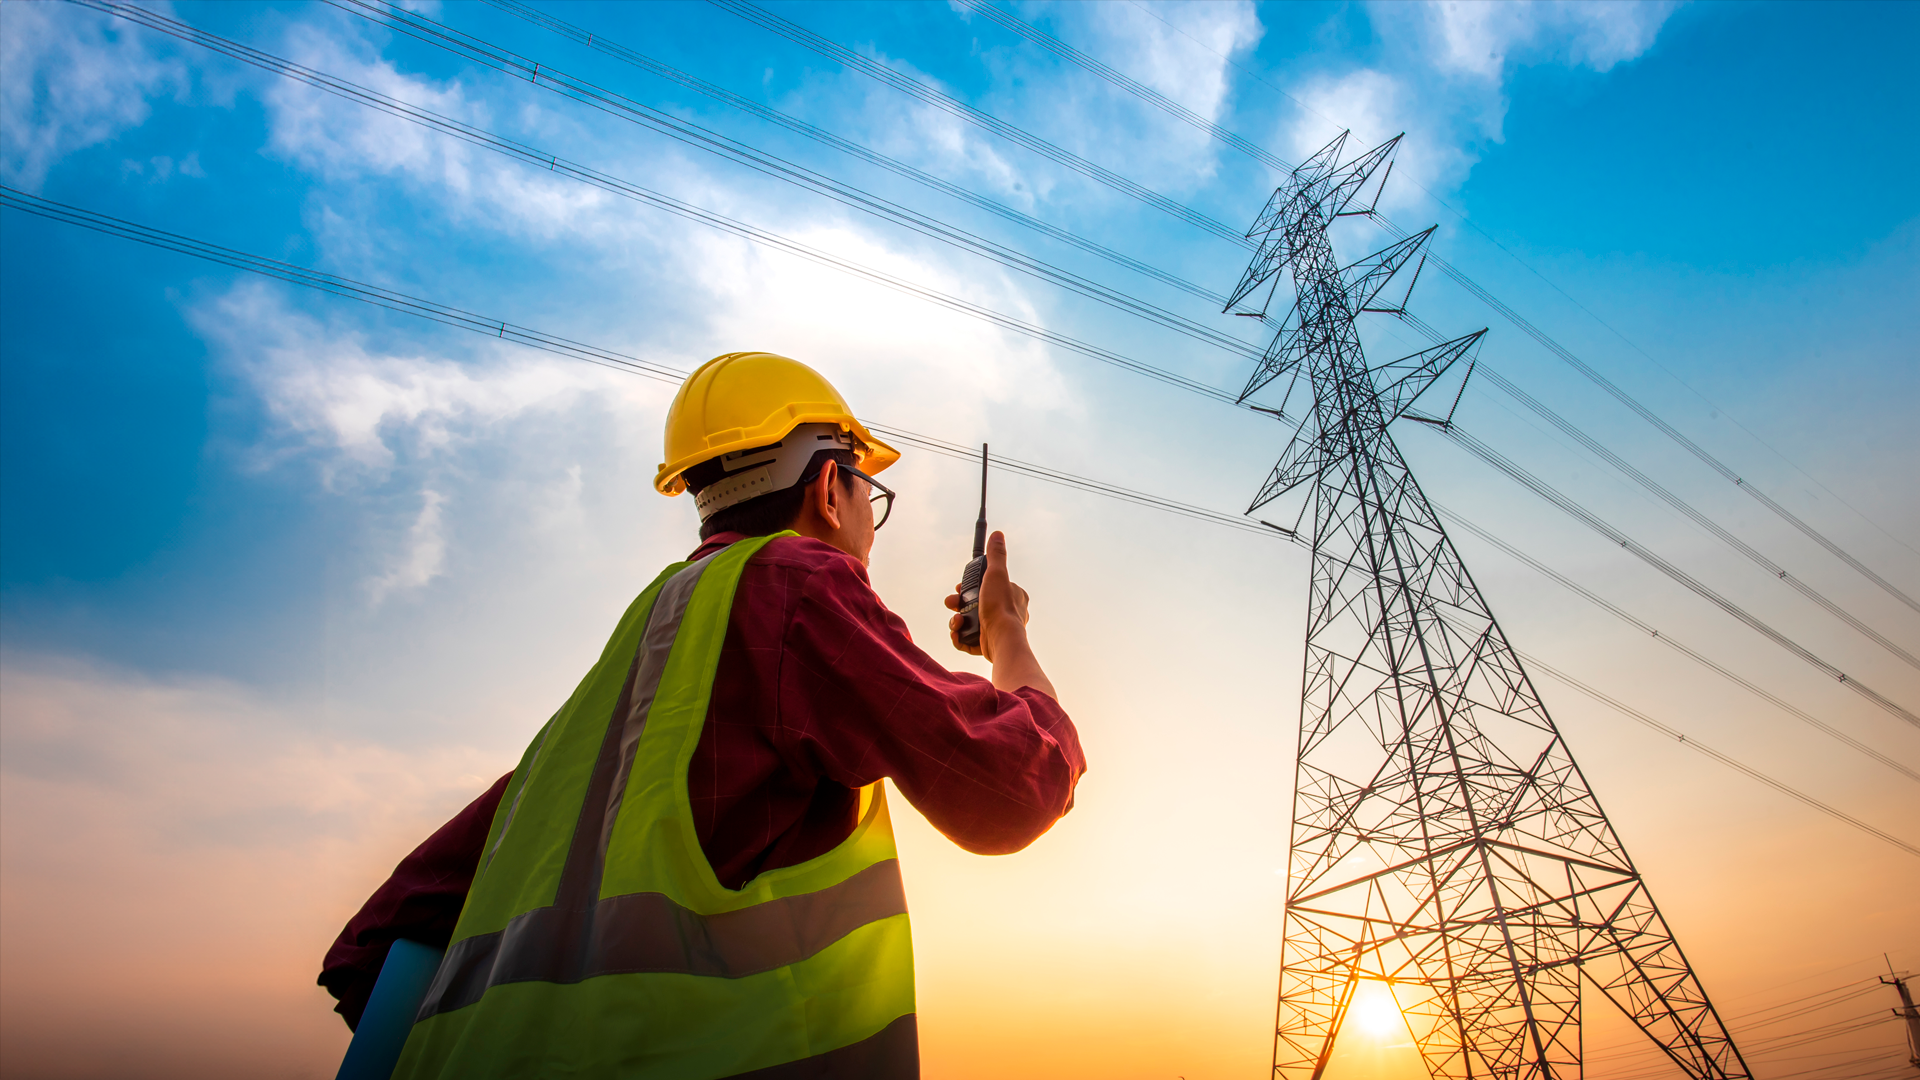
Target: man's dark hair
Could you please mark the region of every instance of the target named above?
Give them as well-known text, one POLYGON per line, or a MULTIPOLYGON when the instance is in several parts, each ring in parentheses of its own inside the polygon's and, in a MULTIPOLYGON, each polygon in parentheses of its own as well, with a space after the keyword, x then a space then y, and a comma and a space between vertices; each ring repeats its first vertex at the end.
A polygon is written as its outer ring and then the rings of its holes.
MULTIPOLYGON (((698 536, 704 541, 721 532, 736 532, 748 536, 763 536, 786 529, 799 517, 807 484, 816 477, 828 459, 848 468, 856 466, 856 455, 851 450, 827 449, 816 452, 798 483, 786 489, 759 496, 719 511, 702 523, 698 536)), ((687 469, 684 475, 689 490, 696 494, 706 486, 722 478, 724 471, 719 460, 715 459, 687 469)), ((851 496, 854 492, 854 477, 843 470, 838 473, 842 488, 851 496)))

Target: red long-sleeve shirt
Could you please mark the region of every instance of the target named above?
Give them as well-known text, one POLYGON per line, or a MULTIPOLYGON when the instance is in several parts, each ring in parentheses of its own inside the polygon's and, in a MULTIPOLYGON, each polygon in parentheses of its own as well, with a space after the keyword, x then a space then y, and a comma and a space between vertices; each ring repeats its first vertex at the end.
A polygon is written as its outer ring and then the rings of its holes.
MULTIPOLYGON (((1028 845, 1072 807, 1073 788, 1086 767, 1072 722, 1050 696, 1027 687, 1004 693, 979 676, 950 672, 914 644, 903 622, 880 602, 859 562, 823 542, 792 536, 771 542, 749 561, 739 582, 706 720, 688 774, 689 795, 702 847, 723 884, 736 889, 761 872, 806 861, 833 848, 852 832, 860 787, 885 777, 943 834, 976 854, 1010 853, 1028 845)), ((351 1025, 356 1023, 392 940, 403 937, 443 947, 450 938, 507 778, 501 780, 408 856, 348 924, 327 955, 320 978, 351 1025)), ((697 559, 742 537, 720 533, 694 552, 697 559)))

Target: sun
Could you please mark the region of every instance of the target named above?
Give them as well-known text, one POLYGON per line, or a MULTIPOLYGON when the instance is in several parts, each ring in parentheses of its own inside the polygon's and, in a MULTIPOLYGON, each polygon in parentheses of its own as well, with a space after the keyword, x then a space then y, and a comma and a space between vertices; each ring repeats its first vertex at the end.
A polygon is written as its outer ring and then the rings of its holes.
POLYGON ((1404 1021, 1400 1010, 1391 992, 1383 982, 1364 981, 1357 986, 1349 1006, 1348 1017, 1364 1033, 1377 1039, 1383 1039, 1401 1034, 1404 1030, 1404 1021))

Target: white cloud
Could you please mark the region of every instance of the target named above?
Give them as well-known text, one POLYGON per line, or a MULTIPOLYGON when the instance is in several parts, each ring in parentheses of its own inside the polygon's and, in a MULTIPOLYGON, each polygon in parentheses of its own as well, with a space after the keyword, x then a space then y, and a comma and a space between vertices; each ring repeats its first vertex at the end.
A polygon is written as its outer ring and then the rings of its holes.
POLYGON ((583 393, 615 386, 616 375, 588 365, 543 361, 516 349, 485 355, 477 363, 461 363, 442 357, 371 352, 359 333, 338 331, 288 307, 263 283, 244 280, 223 296, 189 313, 196 328, 218 346, 276 423, 270 441, 257 449, 256 467, 266 467, 300 451, 317 456, 327 488, 335 490, 358 479, 385 480, 400 457, 428 458, 485 434, 489 428, 529 412, 563 410, 583 393))
MULTIPOLYGON (((779 105, 785 112, 810 117, 830 130, 844 131, 877 151, 966 186, 981 188, 1000 200, 1030 212, 1053 186, 1045 173, 1019 167, 1014 162, 1025 154, 1003 154, 1004 144, 954 114, 857 75, 848 75, 834 82, 814 82, 792 92, 779 105)), ((905 60, 876 52, 872 58, 910 77, 952 94, 951 89, 905 60)))
MULTIPOLYGON (((313 465, 324 489, 373 517, 365 531, 379 546, 362 590, 374 607, 395 595, 417 589, 443 574, 454 535, 446 511, 454 485, 488 449, 524 445, 551 485, 578 489, 578 472, 567 478, 569 446, 538 453, 538 437, 519 431, 520 424, 547 425, 596 409, 652 413, 671 388, 585 364, 543 359, 511 346, 480 343, 477 356, 463 362, 439 356, 369 349, 361 333, 340 331, 287 307, 268 285, 248 280, 188 315, 271 420, 266 436, 240 453, 256 472, 299 460, 313 465), (396 498, 387 493, 397 486, 410 494, 396 498)), ((570 500, 563 491, 556 500, 523 490, 524 478, 495 477, 495 486, 511 487, 524 513, 548 505, 563 514, 570 500)))
MULTIPOLYGON (((975 24, 983 59, 995 75, 995 89, 975 104, 1105 167, 1113 168, 1150 187, 1171 192, 1189 190, 1213 176, 1220 152, 1210 135, 1086 71, 983 20, 975 24)), ((1265 31, 1251 3, 1158 4, 1146 12, 1130 4, 1050 5, 1038 21, 1041 28, 1207 119, 1221 121, 1229 109, 1233 87, 1228 58, 1255 46, 1265 31)), ((1014 152, 1007 168, 1022 181, 1021 191, 1042 203, 1058 188, 1080 201, 1113 198, 1071 173, 1022 152, 1014 152)), ((922 137, 918 128, 908 128, 895 138, 909 143, 922 137)), ((952 122, 928 117, 935 128, 952 122)), ((964 20, 974 18, 967 11, 955 9, 964 20)))
POLYGON ((443 531, 441 509, 447 498, 439 492, 430 488, 422 491, 422 508, 409 531, 406 549, 397 564, 385 574, 369 582, 368 590, 373 603, 377 605, 391 593, 419 588, 441 574, 445 561, 447 541, 443 531))
MULTIPOLYGON (((338 97, 291 79, 276 78, 267 81, 264 96, 270 111, 269 148, 325 179, 353 179, 364 173, 403 173, 465 193, 470 186, 468 146, 395 116, 344 101, 338 97)), ((402 75, 390 61, 361 59, 358 39, 344 39, 334 28, 295 22, 289 29, 287 51, 293 61, 433 112, 485 125, 485 106, 469 104, 458 82, 442 85, 402 75)))
POLYGON ((1423 5, 1375 3, 1367 10, 1392 62, 1320 73, 1305 80, 1292 91, 1307 108, 1289 120, 1281 136, 1296 160, 1320 148, 1343 126, 1355 132, 1349 150, 1353 152, 1405 132, 1381 206, 1389 211, 1421 202, 1420 186, 1440 194, 1464 181, 1478 157, 1475 145, 1501 141, 1507 107, 1506 84, 1517 65, 1560 64, 1605 71, 1650 49, 1673 6, 1668 3, 1483 3, 1476 0, 1444 0, 1423 5))
POLYGON ((184 94, 190 84, 186 68, 177 60, 153 56, 140 36, 108 16, 65 5, 8 2, 0 7, 0 172, 10 184, 37 191, 51 168, 70 153, 111 140, 125 130, 143 123, 150 114, 149 98, 165 93, 184 94))
POLYGON ((1426 18, 1437 68, 1493 80, 1502 77, 1512 56, 1523 62, 1550 59, 1603 71, 1638 56, 1650 46, 1675 4, 1668 2, 1629 3, 1606 0, 1564 0, 1560 2, 1493 2, 1489 0, 1440 0, 1421 9, 1426 18))
POLYGON ((1342 156, 1349 158, 1403 132, 1407 135, 1396 152, 1393 177, 1382 192, 1380 207, 1388 212, 1423 200, 1422 186, 1433 190, 1462 179, 1474 160, 1465 147, 1450 137, 1453 127, 1446 118, 1427 114, 1425 102, 1410 83, 1378 69, 1359 68, 1337 76, 1318 79, 1296 89, 1296 97, 1312 111, 1296 117, 1288 130, 1288 148, 1294 161, 1304 160, 1329 142, 1335 131, 1323 117, 1338 118, 1339 123, 1353 131, 1342 156))
POLYGON ((1228 66, 1231 56, 1253 49, 1265 33, 1251 0, 1236 0, 1224 3, 1152 3, 1149 17, 1122 4, 1089 4, 1086 10, 1105 42, 1098 55, 1116 57, 1114 67, 1210 120, 1220 121, 1233 85, 1228 66))
MULTIPOLYGON (((1070 394, 1044 348, 1034 340, 912 298, 888 287, 702 230, 687 237, 694 254, 687 262, 714 308, 715 339, 740 341, 742 347, 789 353, 812 364, 839 383, 863 415, 881 418, 938 403, 944 415, 959 423, 985 404, 1014 400, 1040 411, 1066 407, 1070 394)), ((1037 323, 1045 323, 1018 283, 1005 275, 969 267, 964 270, 893 249, 877 239, 846 226, 822 225, 794 232, 794 239, 873 269, 1037 323)))
MULTIPOLYGON (((269 111, 269 150, 327 181, 347 185, 374 175, 398 178, 429 193, 440 210, 458 220, 506 232, 550 238, 562 235, 610 240, 605 226, 617 199, 594 187, 528 170, 524 165, 377 109, 357 104, 293 80, 272 78, 262 94, 269 111)), ((472 99, 460 81, 437 82, 404 74, 389 60, 364 58, 371 47, 337 27, 297 23, 290 27, 285 51, 297 62, 419 108, 490 130, 496 126, 486 102, 472 99)), ((535 109, 522 111, 536 120, 543 115, 535 109)))

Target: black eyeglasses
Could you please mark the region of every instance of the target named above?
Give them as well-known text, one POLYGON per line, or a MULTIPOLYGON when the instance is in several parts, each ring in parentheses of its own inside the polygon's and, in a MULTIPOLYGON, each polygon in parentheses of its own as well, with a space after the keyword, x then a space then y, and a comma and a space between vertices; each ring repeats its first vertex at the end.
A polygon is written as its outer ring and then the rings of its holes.
POLYGON ((870 498, 875 508, 875 516, 874 529, 879 529, 889 517, 895 494, 892 490, 886 487, 870 476, 856 468, 842 465, 841 470, 867 482, 872 490, 870 498))
MULTIPOLYGON (((870 500, 875 506, 875 530, 879 529, 889 517, 895 493, 864 472, 851 466, 839 465, 840 470, 867 482, 872 490, 870 500)), ((810 484, 819 478, 823 467, 811 470, 800 479, 799 485, 810 484)))

